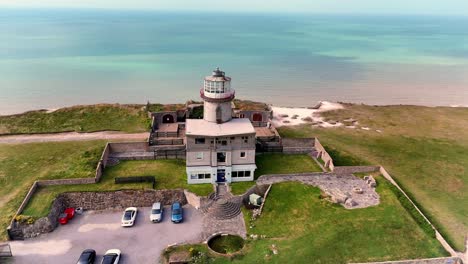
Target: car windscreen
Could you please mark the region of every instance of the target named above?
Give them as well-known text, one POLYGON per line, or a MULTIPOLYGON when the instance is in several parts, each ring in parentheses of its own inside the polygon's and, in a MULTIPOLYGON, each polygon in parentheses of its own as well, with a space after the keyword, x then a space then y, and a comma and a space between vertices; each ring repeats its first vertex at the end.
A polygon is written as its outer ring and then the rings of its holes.
POLYGON ((171 212, 175 215, 181 214, 181 210, 179 209, 175 209, 171 212))
POLYGON ((117 258, 117 254, 107 254, 109 255, 105 255, 103 259, 102 264, 113 264, 116 258, 117 258))
POLYGON ((152 214, 160 214, 161 212, 161 210, 159 209, 153 209, 152 212, 152 214))
POLYGON ((132 212, 130 211, 125 211, 124 218, 124 220, 130 220, 132 216, 132 212))
MULTIPOLYGON (((85 252, 83 253, 82 253, 79 260, 81 261, 86 261, 90 259, 91 257, 91 253, 89 252, 85 252)), ((86 262, 82 262, 84 263, 86 262)))

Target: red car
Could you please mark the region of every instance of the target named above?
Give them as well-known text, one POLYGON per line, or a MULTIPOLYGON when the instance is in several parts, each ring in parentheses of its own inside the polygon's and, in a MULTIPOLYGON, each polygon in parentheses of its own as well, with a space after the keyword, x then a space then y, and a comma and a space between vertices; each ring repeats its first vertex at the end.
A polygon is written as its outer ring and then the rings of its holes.
POLYGON ((67 224, 68 222, 68 218, 67 214, 63 213, 59 215, 59 223, 63 225, 67 224))
POLYGON ((73 218, 75 214, 75 208, 66 208, 64 212, 67 216, 67 217, 69 220, 73 218))
POLYGON ((75 209, 73 208, 66 208, 64 212, 65 213, 60 214, 59 217, 59 223, 63 225, 68 223, 68 220, 72 219, 74 217, 75 213, 75 209))

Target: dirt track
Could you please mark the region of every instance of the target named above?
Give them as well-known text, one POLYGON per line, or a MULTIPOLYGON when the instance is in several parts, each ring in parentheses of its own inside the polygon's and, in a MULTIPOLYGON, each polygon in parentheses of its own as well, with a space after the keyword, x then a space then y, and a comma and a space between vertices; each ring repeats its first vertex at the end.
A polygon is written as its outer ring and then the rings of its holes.
POLYGON ((35 142, 52 142, 69 141, 92 140, 97 140, 101 139, 108 140, 128 140, 132 141, 139 140, 146 140, 149 135, 147 132, 141 133, 124 133, 112 131, 103 131, 101 132, 84 133, 70 132, 61 133, 43 134, 14 135, 0 136, 0 144, 30 143, 35 142))

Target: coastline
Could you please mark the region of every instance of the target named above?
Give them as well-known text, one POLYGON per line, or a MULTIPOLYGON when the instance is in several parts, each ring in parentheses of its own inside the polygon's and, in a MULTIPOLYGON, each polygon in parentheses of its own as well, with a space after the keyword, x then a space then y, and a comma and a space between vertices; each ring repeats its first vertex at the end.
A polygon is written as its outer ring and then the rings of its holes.
MULTIPOLYGON (((88 107, 100 105, 117 105, 128 106, 126 105, 135 106, 143 106, 146 104, 130 103, 96 103, 94 104, 77 104, 66 106, 59 107, 41 108, 32 109, 28 110, 9 113, 4 114, 0 112, 0 117, 17 116, 22 115, 33 112, 39 112, 52 113, 62 109, 77 107, 88 107)), ((437 108, 441 107, 458 108, 468 108, 468 105, 459 104, 447 105, 435 105, 413 104, 374 104, 358 102, 354 102, 332 101, 325 100, 323 101, 318 101, 317 103, 325 102, 346 105, 360 105, 379 106, 383 107, 394 106, 407 106, 424 107, 437 108)), ((277 108, 298 109, 299 111, 303 109, 310 109, 314 108, 318 104, 312 104, 309 106, 293 106, 286 104, 268 104, 269 106, 277 108)), ((251 99, 242 98, 242 100, 249 100, 251 99)), ((176 104, 174 103, 164 103, 167 104, 176 104)))

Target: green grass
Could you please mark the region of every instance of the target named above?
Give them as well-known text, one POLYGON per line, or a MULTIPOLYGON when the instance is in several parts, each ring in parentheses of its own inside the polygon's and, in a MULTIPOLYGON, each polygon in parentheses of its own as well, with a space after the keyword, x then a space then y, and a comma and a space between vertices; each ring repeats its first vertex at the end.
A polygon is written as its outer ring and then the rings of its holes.
POLYGON ((6 234, 5 230, 14 214, 34 181, 41 179, 56 179, 71 178, 94 177, 94 171, 105 144, 105 141, 88 141, 84 142, 66 142, 35 143, 14 145, 0 144, 0 209, 2 213, 0 217, 0 241, 6 239, 6 234))
MULTIPOLYGON (((256 161, 257 169, 255 172, 255 180, 262 175, 271 174, 305 173, 308 172, 322 172, 321 168, 317 164, 310 156, 303 154, 293 155, 289 155, 275 153, 263 154, 256 156, 256 161)), ((238 195, 242 194, 255 184, 254 182, 237 182, 231 184, 232 193, 238 195)))
POLYGON ((416 201, 423 208, 427 215, 456 249, 460 251, 464 251, 464 237, 468 232, 468 193, 465 188, 468 184, 468 130, 468 108, 452 108, 440 107, 436 108, 409 106, 382 106, 349 105, 343 110, 323 113, 326 118, 339 121, 349 118, 356 118, 361 126, 371 127, 370 131, 359 129, 337 128, 312 128, 308 126, 303 126, 284 128, 279 129, 280 135, 290 137, 304 137, 317 136, 322 144, 328 149, 333 157, 336 165, 375 164, 383 165, 389 172, 416 201), (380 129, 383 133, 377 133, 375 129, 380 129))
MULTIPOLYGON (((368 208, 349 210, 319 198, 321 192, 318 188, 298 183, 286 183, 276 184, 272 187, 261 217, 254 221, 254 227, 248 230, 249 234, 265 235, 266 239, 248 240, 243 251, 243 256, 235 257, 232 261, 226 258, 212 256, 211 263, 339 263, 396 260, 448 256, 436 239, 426 234, 405 210, 389 188, 390 184, 382 178, 377 177, 378 185, 377 190, 380 196, 381 202, 378 206, 368 208), (278 255, 273 255, 271 248, 274 243, 278 251, 278 255)), ((197 250, 204 250, 202 246, 197 250)))
POLYGON ((68 131, 85 132, 89 132, 105 130, 115 130, 129 132, 144 132, 149 130, 150 121, 143 105, 139 105, 99 104, 101 105, 78 106, 63 108, 53 112, 49 113, 45 111, 32 111, 21 114, 8 116, 0 116, 0 134, 14 134, 37 133, 64 132, 68 131))
POLYGON ((172 160, 129 161, 123 161, 115 166, 106 168, 105 172, 98 184, 73 185, 51 186, 40 188, 27 205, 23 213, 25 215, 29 215, 37 218, 42 217, 48 214, 52 202, 58 194, 66 192, 83 191, 106 191, 128 189, 152 189, 152 183, 146 183, 116 184, 114 182, 115 177, 127 176, 155 176, 156 181, 155 189, 171 189, 184 188, 199 195, 207 195, 214 191, 211 184, 188 185, 185 170, 185 160, 177 160, 172 160))

